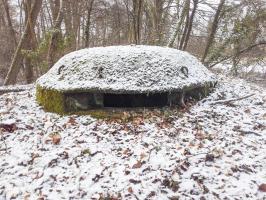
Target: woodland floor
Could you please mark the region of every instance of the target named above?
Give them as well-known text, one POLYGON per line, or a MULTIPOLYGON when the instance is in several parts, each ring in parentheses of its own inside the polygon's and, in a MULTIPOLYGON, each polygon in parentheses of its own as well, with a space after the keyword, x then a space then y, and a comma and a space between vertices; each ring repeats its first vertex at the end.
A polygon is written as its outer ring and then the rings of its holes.
POLYGON ((266 89, 249 83, 244 80, 227 78, 220 76, 219 84, 213 93, 203 100, 182 110, 166 108, 140 113, 124 112, 120 120, 99 120, 86 116, 61 116, 43 111, 35 101, 34 88, 26 91, 0 95, 0 199, 132 199, 234 199, 266 199, 266 89), (247 97, 240 101, 239 97, 247 97), (223 101, 229 99, 233 101, 223 101))

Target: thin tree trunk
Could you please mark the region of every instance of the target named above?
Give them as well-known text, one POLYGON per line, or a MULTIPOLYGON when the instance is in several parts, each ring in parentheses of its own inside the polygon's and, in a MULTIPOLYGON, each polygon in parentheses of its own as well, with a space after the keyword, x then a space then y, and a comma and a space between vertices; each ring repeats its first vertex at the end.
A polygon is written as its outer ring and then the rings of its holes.
POLYGON ((150 7, 149 12, 151 12, 150 17, 151 15, 152 27, 148 27, 152 32, 152 44, 160 45, 162 38, 162 19, 164 10, 163 5, 164 7, 164 1, 160 0, 155 0, 154 3, 149 3, 148 7, 150 7))
POLYGON ((131 42, 132 41, 131 34, 131 30, 130 15, 131 13, 130 12, 128 2, 127 0, 123 0, 124 3, 126 8, 127 20, 127 35, 126 33, 128 42, 131 42))
POLYGON ((91 14, 94 0, 90 0, 90 3, 88 3, 89 5, 87 9, 87 19, 85 29, 85 47, 89 47, 90 43, 89 45, 90 41, 90 32, 91 18, 91 14))
POLYGON ((82 1, 77 1, 77 0, 75 1, 71 0, 72 9, 73 23, 73 31, 72 31, 74 35, 74 39, 76 39, 72 41, 74 41, 74 49, 77 50, 79 45, 78 46, 79 34, 78 36, 79 32, 81 18, 80 13, 80 2, 82 1))
MULTIPOLYGON (((179 21, 176 26, 175 32, 174 33, 170 39, 168 45, 166 46, 171 47, 173 47, 175 41, 177 37, 180 32, 180 30, 184 20, 186 12, 186 9, 185 9, 188 5, 189 4, 189 0, 186 0, 185 5, 182 11, 179 21)), ((177 5, 179 4, 179 0, 177 0, 177 5)))
MULTIPOLYGON (((31 60, 31 58, 27 55, 23 58, 24 71, 26 81, 28 84, 32 82, 34 79, 33 66, 31 60)), ((37 47, 37 43, 35 31, 34 29, 35 27, 34 25, 33 27, 31 22, 30 24, 30 34, 27 34, 27 38, 26 40, 28 41, 24 48, 24 50, 29 51, 34 49, 37 47)), ((32 0, 27 0, 26 3, 25 8, 25 12, 27 17, 30 17, 30 14, 31 9, 33 5, 32 4, 32 0)), ((33 19, 29 18, 30 23, 33 19)))
POLYGON ((60 7, 60 1, 58 0, 49 0, 49 2, 52 14, 52 22, 56 22, 58 11, 59 13, 60 7))
POLYGON ((6 16, 7 21, 10 35, 11 35, 13 41, 14 49, 16 48, 17 44, 16 34, 14 29, 13 26, 12 21, 10 16, 9 7, 7 0, 2 0, 3 5, 5 10, 6 16))
POLYGON ((64 3, 64 17, 65 29, 65 33, 67 37, 72 37, 73 35, 72 31, 73 27, 72 21, 72 17, 70 13, 72 13, 71 10, 71 4, 70 0, 65 0, 64 3))
POLYGON ((189 22, 187 33, 185 39, 184 44, 182 48, 182 50, 185 50, 187 46, 191 33, 193 23, 195 14, 197 9, 198 3, 200 1, 196 0, 193 0, 194 6, 190 17, 189 22))
POLYGON ((214 18, 211 28, 211 31, 209 36, 207 40, 207 44, 205 48, 204 53, 202 57, 201 62, 203 62, 204 63, 210 48, 213 43, 214 38, 218 27, 219 19, 223 6, 224 6, 225 0, 220 0, 220 3, 219 4, 216 12, 214 18))
POLYGON ((140 43, 141 35, 141 25, 142 11, 141 13, 142 9, 142 2, 143 1, 139 0, 138 6, 137 19, 137 37, 138 41, 137 45, 138 44, 140 43))
POLYGON ((51 36, 50 37, 49 46, 47 56, 47 61, 49 68, 50 66, 51 68, 55 61, 55 56, 57 49, 57 45, 59 41, 61 33, 61 26, 63 18, 63 0, 60 0, 60 9, 59 9, 57 14, 56 21, 55 21, 51 36))
POLYGON ((42 0, 35 0, 33 5, 31 9, 29 14, 29 18, 27 20, 26 26, 24 31, 19 42, 15 53, 8 71, 6 78, 4 82, 4 85, 8 85, 13 84, 16 82, 16 79, 20 69, 20 63, 22 63, 23 57, 21 50, 26 46, 29 41, 28 40, 28 34, 31 34, 31 27, 35 27, 36 21, 42 4, 42 0))
POLYGON ((188 0, 187 6, 185 8, 186 21, 184 29, 179 45, 178 49, 183 49, 183 45, 185 40, 185 38, 187 34, 189 26, 189 18, 190 4, 190 0, 188 0))
POLYGON ((135 44, 139 44, 140 43, 141 33, 140 31, 141 27, 141 18, 142 12, 141 14, 142 8, 142 0, 133 0, 133 34, 134 42, 135 44))

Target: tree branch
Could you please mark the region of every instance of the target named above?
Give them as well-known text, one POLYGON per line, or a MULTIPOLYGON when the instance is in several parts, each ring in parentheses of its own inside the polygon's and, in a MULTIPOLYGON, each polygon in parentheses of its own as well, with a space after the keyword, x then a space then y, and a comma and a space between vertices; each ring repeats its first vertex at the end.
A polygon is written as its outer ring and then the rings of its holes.
MULTIPOLYGON (((250 46, 239 51, 239 55, 240 54, 244 53, 258 46, 262 45, 266 45, 266 41, 262 41, 262 42, 257 43, 250 46)), ((231 58, 235 55, 233 54, 231 55, 229 55, 214 63, 207 67, 210 68, 211 68, 218 64, 231 58)))

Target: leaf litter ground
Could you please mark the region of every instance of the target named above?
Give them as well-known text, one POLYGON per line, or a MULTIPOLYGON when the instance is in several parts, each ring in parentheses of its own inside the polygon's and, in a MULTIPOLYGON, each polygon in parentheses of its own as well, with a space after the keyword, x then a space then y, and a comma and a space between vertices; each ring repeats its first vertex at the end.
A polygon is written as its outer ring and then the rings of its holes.
POLYGON ((220 76, 220 83, 210 96, 184 110, 170 109, 145 111, 143 115, 125 112, 124 117, 128 119, 127 115, 132 115, 131 120, 100 120, 94 119, 89 116, 61 116, 43 111, 36 102, 34 89, 28 91, 4 94, 0 96, 0 199, 117 199, 265 199, 266 169, 266 92, 263 88, 250 84, 240 79, 231 79, 220 76), (227 102, 220 100, 235 99, 251 94, 255 94, 245 99, 227 102))

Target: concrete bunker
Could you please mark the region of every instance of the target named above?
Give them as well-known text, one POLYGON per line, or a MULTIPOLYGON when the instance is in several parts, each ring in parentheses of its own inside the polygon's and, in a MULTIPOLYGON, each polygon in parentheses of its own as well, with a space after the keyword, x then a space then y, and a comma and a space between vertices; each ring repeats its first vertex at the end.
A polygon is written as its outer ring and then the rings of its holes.
POLYGON ((188 53, 174 49, 163 47, 134 45, 128 46, 121 46, 101 47, 85 49, 70 53, 62 58, 44 75, 37 80, 37 101, 43 106, 45 110, 60 113, 73 113, 81 111, 88 111, 97 109, 112 108, 133 108, 146 107, 148 108, 170 106, 184 106, 187 100, 192 98, 198 100, 206 96, 216 84, 216 77, 207 69, 194 57, 188 53))

